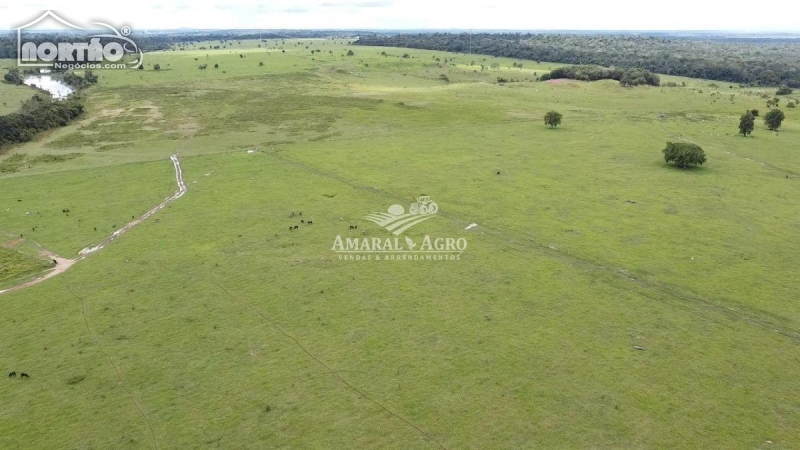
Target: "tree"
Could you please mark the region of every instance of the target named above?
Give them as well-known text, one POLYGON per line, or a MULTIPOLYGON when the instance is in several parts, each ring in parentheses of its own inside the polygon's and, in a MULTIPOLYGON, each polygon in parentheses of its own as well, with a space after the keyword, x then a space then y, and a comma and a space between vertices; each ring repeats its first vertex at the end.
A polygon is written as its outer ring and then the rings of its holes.
POLYGON ((758 117, 759 115, 759 110, 757 109, 754 109, 750 110, 751 114, 755 117, 758 117))
POLYGON ((259 67, 263 67, 264 65, 264 63, 263 62, 259 62, 259 67))
POLYGON ((670 163, 672 160, 676 166, 680 168, 687 168, 693 165, 703 164, 706 160, 705 154, 701 147, 695 144, 689 143, 677 143, 667 142, 667 147, 663 150, 665 162, 670 163))
POLYGON ((557 127, 562 121, 562 114, 555 111, 550 111, 545 114, 544 119, 544 123, 549 126, 553 128, 557 127))
POLYGON ((739 134, 742 134, 744 138, 749 134, 751 134, 754 128, 755 121, 755 117, 751 111, 746 111, 740 118, 739 130, 739 134))
POLYGON ((355 55, 353 51, 352 50, 348 50, 347 55, 348 56, 353 56, 355 55))
POLYGON ((215 69, 218 69, 219 67, 218 63, 215 63, 214 66, 215 69))
POLYGON ((776 91, 776 95, 788 95, 792 94, 793 90, 789 87, 785 85, 783 85, 779 87, 780 88, 776 91))
POLYGON ((780 128, 781 124, 785 117, 785 114, 781 110, 777 109, 772 109, 764 116, 765 123, 770 130, 774 131, 780 128))
POLYGON ((23 84, 23 78, 21 77, 19 69, 15 67, 8 70, 8 71, 4 76, 4 82, 11 84, 23 84))
POLYGON ((153 68, 155 71, 159 71, 161 68, 160 64, 154 64, 153 68))

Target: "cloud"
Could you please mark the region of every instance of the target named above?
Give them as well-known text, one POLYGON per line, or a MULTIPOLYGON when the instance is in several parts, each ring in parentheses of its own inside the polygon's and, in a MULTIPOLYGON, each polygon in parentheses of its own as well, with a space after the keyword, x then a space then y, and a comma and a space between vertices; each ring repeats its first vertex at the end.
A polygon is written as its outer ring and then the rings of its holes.
POLYGON ((346 8, 350 9, 359 8, 385 8, 393 6, 393 2, 388 0, 376 0, 374 1, 348 2, 323 2, 318 5, 322 7, 335 8, 346 8))
MULTIPOLYGON (((134 8, 121 8, 120 4, 106 0, 70 0, 67 6, 57 12, 84 22, 101 21, 111 24, 125 24, 137 29, 197 28, 216 29, 227 28, 324 29, 504 29, 529 30, 548 29, 625 30, 800 30, 800 16, 795 14, 769 15, 744 15, 734 8, 722 8, 722 1, 700 2, 693 0, 674 0, 657 14, 642 8, 637 0, 572 0, 566 13, 564 4, 511 0, 493 7, 491 0, 466 1, 460 0, 238 0, 234 3, 219 3, 223 0, 177 0, 176 4, 157 0, 136 0, 134 8)), ((0 28, 10 29, 31 19, 47 7, 37 0, 29 4, 1 0, 0 28)), ((793 11, 796 0, 772 0, 771 9, 793 11)))

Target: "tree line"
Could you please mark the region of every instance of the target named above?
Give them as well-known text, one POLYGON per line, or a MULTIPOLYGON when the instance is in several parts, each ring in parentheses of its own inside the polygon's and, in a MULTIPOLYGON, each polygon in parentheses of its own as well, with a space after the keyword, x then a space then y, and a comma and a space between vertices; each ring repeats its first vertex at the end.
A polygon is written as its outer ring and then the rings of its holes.
POLYGON ((84 110, 82 103, 76 97, 60 101, 52 101, 37 94, 24 104, 20 111, 0 117, 0 149, 9 145, 31 141, 37 133, 58 127, 65 126, 82 115, 84 110))
POLYGON ((563 67, 552 70, 549 74, 543 74, 539 79, 543 81, 562 78, 579 80, 584 81, 595 81, 605 79, 610 79, 618 81, 624 86, 634 86, 643 85, 660 86, 660 77, 645 70, 639 69, 611 69, 595 66, 580 65, 563 67))
POLYGON ((468 34, 436 33, 382 35, 375 33, 361 36, 353 45, 402 47, 462 53, 469 52, 493 56, 581 65, 597 65, 609 67, 639 68, 655 73, 717 80, 751 85, 800 87, 800 41, 789 39, 750 40, 734 39, 673 38, 646 36, 497 33, 468 34))
MULTIPOLYGON (((224 42, 232 40, 258 39, 263 40, 277 40, 307 38, 350 37, 357 32, 340 30, 332 31, 310 30, 289 30, 277 32, 272 31, 244 30, 238 31, 232 30, 230 31, 170 31, 141 33, 134 31, 129 37, 144 51, 153 51, 170 49, 174 45, 207 41, 217 41, 224 42)), ((33 42, 38 45, 44 42, 60 43, 58 42, 70 43, 76 40, 87 39, 88 32, 83 35, 79 33, 60 34, 27 32, 25 36, 26 41, 33 42)), ((0 34, 0 58, 17 59, 17 38, 15 34, 0 34)), ((104 38, 100 42, 110 42, 104 38)))

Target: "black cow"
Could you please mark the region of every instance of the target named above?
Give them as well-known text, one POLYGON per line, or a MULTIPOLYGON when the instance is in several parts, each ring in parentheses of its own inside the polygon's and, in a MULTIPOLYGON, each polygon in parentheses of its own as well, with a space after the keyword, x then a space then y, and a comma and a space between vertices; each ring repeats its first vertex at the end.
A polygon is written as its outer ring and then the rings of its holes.
POLYGON ((311 225, 313 222, 309 220, 307 223, 309 225, 311 225))
POLYGON ((31 377, 28 374, 23 372, 23 373, 20 374, 20 378, 23 379, 28 379, 31 377))
POLYGON ((16 372, 13 372, 13 371, 9 373, 8 378, 16 378, 16 372))

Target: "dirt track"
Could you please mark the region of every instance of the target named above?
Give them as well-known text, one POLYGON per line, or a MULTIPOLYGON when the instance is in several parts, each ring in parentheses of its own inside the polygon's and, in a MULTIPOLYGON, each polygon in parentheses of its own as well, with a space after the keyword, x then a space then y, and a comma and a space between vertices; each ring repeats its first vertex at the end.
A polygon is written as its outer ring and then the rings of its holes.
POLYGON ((43 248, 40 253, 44 257, 56 262, 55 267, 51 269, 43 275, 34 279, 0 291, 0 295, 20 290, 40 283, 46 280, 54 277, 66 271, 76 263, 86 258, 102 249, 128 231, 146 219, 162 209, 171 202, 181 197, 186 193, 187 189, 183 179, 182 169, 177 154, 170 157, 175 169, 176 182, 178 188, 176 192, 162 202, 139 217, 133 220, 118 230, 115 231, 98 244, 83 249, 79 252, 78 256, 72 259, 63 258, 43 248))

